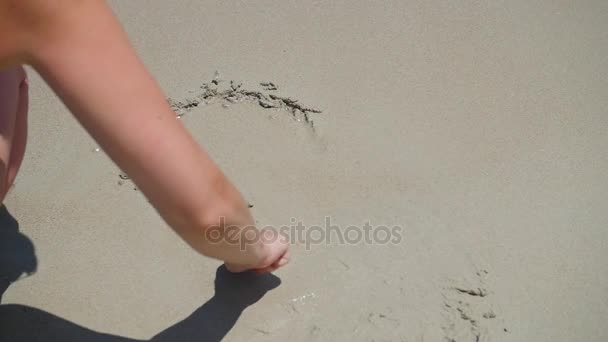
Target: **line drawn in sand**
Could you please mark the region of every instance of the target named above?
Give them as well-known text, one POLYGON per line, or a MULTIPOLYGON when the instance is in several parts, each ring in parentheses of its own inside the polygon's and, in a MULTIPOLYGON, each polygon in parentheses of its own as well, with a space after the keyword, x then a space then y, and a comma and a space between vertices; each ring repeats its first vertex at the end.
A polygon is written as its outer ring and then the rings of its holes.
MULTIPOLYGON (((321 110, 303 105, 296 99, 289 97, 284 97, 270 92, 276 92, 279 88, 275 83, 268 81, 258 83, 261 87, 262 91, 247 90, 243 87, 242 83, 238 83, 232 80, 228 82, 222 79, 218 71, 216 71, 213 78, 210 82, 202 84, 198 90, 190 92, 197 95, 177 100, 168 96, 167 101, 171 108, 175 113, 178 119, 200 106, 215 103, 221 103, 223 107, 228 108, 231 104, 235 104, 244 102, 257 103, 261 108, 268 109, 283 110, 289 112, 297 121, 306 123, 313 133, 315 132, 314 123, 310 114, 321 114, 321 110), (230 86, 223 86, 226 84, 230 86)), ((131 178, 125 173, 121 172, 119 175, 118 185, 122 185, 131 178)), ((132 190, 138 190, 135 186, 132 190)), ((254 207, 250 203, 249 208, 254 207)))
POLYGON ((167 100, 171 107, 179 118, 188 113, 197 107, 215 102, 219 102, 226 108, 233 104, 244 102, 256 103, 261 107, 265 109, 273 109, 284 110, 288 112, 298 121, 303 121, 312 129, 314 129, 314 123, 310 114, 321 114, 321 110, 303 105, 296 99, 289 97, 280 96, 275 93, 279 88, 275 83, 267 81, 259 83, 263 91, 248 90, 244 88, 242 83, 238 83, 232 80, 228 82, 221 79, 217 70, 214 77, 209 83, 203 83, 199 90, 195 91, 197 95, 180 100, 169 98, 167 100))

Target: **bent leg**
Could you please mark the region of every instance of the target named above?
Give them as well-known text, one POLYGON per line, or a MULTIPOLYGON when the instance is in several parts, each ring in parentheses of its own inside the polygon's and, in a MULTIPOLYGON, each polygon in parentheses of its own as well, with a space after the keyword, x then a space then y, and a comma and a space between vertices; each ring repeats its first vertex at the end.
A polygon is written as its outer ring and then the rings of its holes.
POLYGON ((14 181, 24 155, 27 130, 28 88, 24 69, 20 66, 0 71, 0 202, 3 201, 7 193, 14 181))

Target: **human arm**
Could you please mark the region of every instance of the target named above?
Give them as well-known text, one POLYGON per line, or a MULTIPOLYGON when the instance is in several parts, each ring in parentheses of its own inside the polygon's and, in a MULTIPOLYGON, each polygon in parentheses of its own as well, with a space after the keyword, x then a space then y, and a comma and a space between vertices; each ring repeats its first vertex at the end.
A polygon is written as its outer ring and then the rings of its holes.
POLYGON ((208 229, 222 225, 244 229, 254 225, 249 209, 238 191, 182 125, 170 108, 161 89, 139 59, 131 46, 125 33, 104 0, 74 0, 48 1, 26 0, 23 10, 28 16, 21 21, 36 21, 35 25, 20 28, 19 50, 15 57, 32 65, 60 97, 82 125, 121 169, 129 175, 167 223, 196 250, 205 255, 225 261, 234 271, 254 268, 272 270, 272 265, 278 266, 281 258, 286 258, 287 246, 283 241, 270 248, 259 239, 241 243, 231 243, 228 236, 210 242, 205 236, 208 229), (38 9, 26 8, 28 4, 38 3, 38 9))

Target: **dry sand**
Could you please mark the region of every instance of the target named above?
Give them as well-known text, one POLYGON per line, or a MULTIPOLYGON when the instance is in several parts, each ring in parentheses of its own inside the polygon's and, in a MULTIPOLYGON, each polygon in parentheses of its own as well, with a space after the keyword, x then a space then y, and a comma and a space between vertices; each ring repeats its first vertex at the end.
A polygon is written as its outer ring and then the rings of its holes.
POLYGON ((319 245, 308 251, 301 244, 295 245, 293 263, 276 273, 277 278, 233 279, 219 271, 217 292, 213 289, 219 263, 196 255, 171 232, 128 180, 119 185, 118 171, 36 75, 32 75, 30 138, 25 164, 6 205, 16 223, 3 213, 3 235, 14 237, 4 250, 21 252, 17 271, 38 271, 12 284, 4 294, 0 308, 0 341, 128 341, 155 337, 155 341, 213 341, 225 336, 228 341, 445 341, 608 341, 608 131, 608 1, 496 1, 486 4, 475 1, 229 1, 112 1, 142 58, 173 100, 188 99, 200 94, 200 84, 212 80, 217 69, 223 79, 242 82, 246 89, 259 90, 259 81, 273 81, 280 88, 275 92, 324 111, 313 115, 315 132, 282 109, 264 109, 254 101, 225 105, 222 99, 193 108, 181 119, 244 192, 260 225, 286 225, 292 217, 308 225, 323 224, 326 215, 343 229, 350 225, 401 225, 403 238, 399 244, 319 245))

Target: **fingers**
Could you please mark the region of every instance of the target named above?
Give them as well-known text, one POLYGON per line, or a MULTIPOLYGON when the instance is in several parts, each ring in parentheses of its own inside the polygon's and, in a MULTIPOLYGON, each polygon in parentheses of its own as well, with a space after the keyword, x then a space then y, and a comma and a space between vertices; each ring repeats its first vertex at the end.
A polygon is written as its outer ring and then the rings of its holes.
POLYGON ((285 253, 283 255, 276 263, 277 267, 281 267, 287 264, 290 260, 291 255, 289 249, 287 249, 285 253))
POLYGON ((249 270, 253 271, 255 273, 260 274, 269 273, 273 272, 289 263, 290 259, 290 255, 289 246, 286 240, 282 238, 280 241, 274 240, 268 240, 267 245, 268 249, 267 249, 269 256, 267 260, 274 260, 270 265, 266 264, 260 266, 264 267, 256 268, 246 267, 239 265, 227 264, 226 267, 229 271, 234 273, 243 272, 249 270))
POLYGON ((261 269, 257 269, 253 272, 260 274, 269 273, 273 272, 289 263, 290 259, 290 252, 288 249, 278 260, 271 265, 267 267, 261 269))

